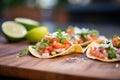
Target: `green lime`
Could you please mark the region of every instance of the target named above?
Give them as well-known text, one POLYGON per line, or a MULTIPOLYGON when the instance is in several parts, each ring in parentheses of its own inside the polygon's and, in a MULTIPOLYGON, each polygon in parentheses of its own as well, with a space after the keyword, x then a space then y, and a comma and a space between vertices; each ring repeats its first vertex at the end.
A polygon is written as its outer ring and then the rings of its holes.
POLYGON ((21 24, 25 26, 25 27, 28 31, 34 28, 39 27, 40 23, 39 25, 39 22, 31 19, 25 18, 15 18, 15 20, 16 22, 21 24))
POLYGON ((12 21, 7 21, 3 23, 2 26, 2 31, 4 34, 6 38, 7 39, 9 40, 7 41, 17 41, 23 38, 24 38, 27 33, 27 32, 26 28, 22 25, 12 21))
POLYGON ((29 31, 28 32, 26 36, 26 38, 29 42, 34 43, 40 41, 48 31, 48 28, 44 26, 40 26, 42 27, 35 28, 29 31))

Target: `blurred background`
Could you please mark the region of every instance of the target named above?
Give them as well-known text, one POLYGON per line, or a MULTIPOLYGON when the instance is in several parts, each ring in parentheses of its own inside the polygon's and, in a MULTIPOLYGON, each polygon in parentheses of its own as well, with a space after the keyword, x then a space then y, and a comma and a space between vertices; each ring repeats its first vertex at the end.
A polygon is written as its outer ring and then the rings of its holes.
POLYGON ((50 30, 50 32, 52 32, 56 30, 58 28, 60 28, 64 30, 69 26, 67 25, 72 25, 82 27, 90 28, 94 28, 100 30, 101 33, 107 36, 110 36, 114 34, 118 34, 119 36, 120 32, 119 30, 120 28, 120 0, 0 0, 0 26, 4 21, 9 20, 15 20, 13 19, 17 17, 21 17, 30 18, 39 21, 41 25, 43 25, 47 26, 50 30))

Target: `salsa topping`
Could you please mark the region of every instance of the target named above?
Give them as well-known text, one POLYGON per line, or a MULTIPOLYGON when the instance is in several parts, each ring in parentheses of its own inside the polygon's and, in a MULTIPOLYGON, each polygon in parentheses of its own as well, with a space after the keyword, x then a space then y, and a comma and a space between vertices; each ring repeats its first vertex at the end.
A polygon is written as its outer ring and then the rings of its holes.
POLYGON ((120 54, 119 53, 118 54, 119 50, 116 46, 115 48, 111 40, 107 40, 109 41, 105 41, 103 44, 99 44, 98 46, 91 47, 90 50, 90 55, 94 56, 101 59, 111 59, 120 58, 120 54))
POLYGON ((71 28, 71 27, 67 29, 67 33, 73 37, 71 38, 77 40, 78 43, 83 43, 87 41, 96 40, 98 39, 99 32, 98 31, 93 29, 94 30, 92 30, 85 28, 81 28, 81 29, 77 27, 72 28, 74 27, 71 28))
POLYGON ((45 37, 39 42, 35 45, 34 49, 36 49, 39 53, 40 55, 45 56, 50 56, 58 54, 61 52, 65 51, 66 50, 72 45, 70 41, 69 40, 69 35, 63 31, 59 29, 58 28, 57 32, 52 33, 45 35, 45 37))

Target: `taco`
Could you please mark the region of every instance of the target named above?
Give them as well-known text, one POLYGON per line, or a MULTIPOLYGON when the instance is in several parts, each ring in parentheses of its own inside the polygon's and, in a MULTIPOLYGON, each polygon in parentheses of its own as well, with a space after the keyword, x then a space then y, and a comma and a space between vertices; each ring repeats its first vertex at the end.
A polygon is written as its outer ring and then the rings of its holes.
POLYGON ((88 58, 95 59, 106 62, 111 62, 120 61, 120 38, 118 37, 113 38, 112 40, 108 40, 101 44, 95 42, 91 43, 89 47, 86 52, 86 55, 88 58))
POLYGON ((73 52, 78 52, 82 53, 82 47, 79 45, 75 45, 70 41, 69 40, 67 33, 63 32, 60 30, 58 30, 58 31, 51 34, 52 33, 45 35, 45 36, 42 40, 35 45, 33 46, 29 46, 29 52, 34 56, 40 58, 52 58, 58 56, 60 56, 72 53, 73 52), (79 52, 78 50, 79 48, 79 52))
POLYGON ((98 31, 96 30, 92 30, 84 28, 81 29, 77 27, 69 27, 66 31, 70 36, 71 34, 71 41, 75 44, 79 44, 84 47, 85 46, 86 46, 92 42, 93 41, 95 41, 100 42, 104 40, 102 39, 106 37, 103 36, 100 36, 98 31))

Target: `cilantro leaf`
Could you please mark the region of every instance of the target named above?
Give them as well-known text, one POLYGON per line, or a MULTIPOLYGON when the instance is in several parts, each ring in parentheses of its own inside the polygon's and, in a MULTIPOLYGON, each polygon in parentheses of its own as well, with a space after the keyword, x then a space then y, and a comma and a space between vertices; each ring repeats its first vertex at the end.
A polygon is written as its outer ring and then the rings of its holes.
POLYGON ((45 47, 49 45, 46 43, 42 43, 39 48, 40 50, 45 48, 45 47))
POLYGON ((100 35, 98 34, 100 33, 96 30, 92 30, 90 31, 92 36, 100 35))
POLYGON ((64 44, 66 40, 66 38, 62 38, 61 41, 62 44, 64 44))
POLYGON ((117 57, 116 54, 116 50, 111 46, 110 45, 108 52, 111 58, 116 58, 117 57))
POLYGON ((59 41, 64 44, 64 42, 65 42, 67 37, 62 34, 62 30, 60 29, 57 30, 58 34, 57 32, 57 38, 61 40, 59 41))
POLYGON ((29 50, 27 46, 26 48, 19 53, 18 57, 23 57, 21 56, 27 55, 29 50))

